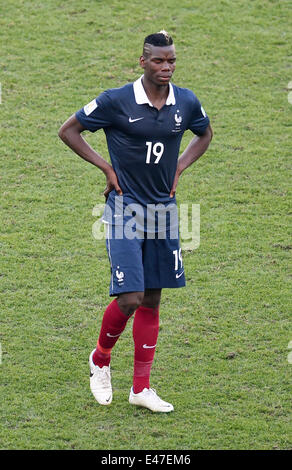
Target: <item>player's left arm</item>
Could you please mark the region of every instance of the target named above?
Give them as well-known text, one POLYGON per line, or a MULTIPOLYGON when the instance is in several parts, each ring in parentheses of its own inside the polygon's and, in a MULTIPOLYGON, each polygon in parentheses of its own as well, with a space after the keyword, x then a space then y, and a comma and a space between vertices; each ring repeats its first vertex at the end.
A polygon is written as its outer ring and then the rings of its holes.
POLYGON ((178 160, 178 163, 176 173, 173 184, 170 194, 170 197, 174 197, 179 178, 183 171, 191 165, 203 155, 206 151, 211 141, 213 136, 213 132, 210 123, 202 135, 194 137, 189 144, 178 160))

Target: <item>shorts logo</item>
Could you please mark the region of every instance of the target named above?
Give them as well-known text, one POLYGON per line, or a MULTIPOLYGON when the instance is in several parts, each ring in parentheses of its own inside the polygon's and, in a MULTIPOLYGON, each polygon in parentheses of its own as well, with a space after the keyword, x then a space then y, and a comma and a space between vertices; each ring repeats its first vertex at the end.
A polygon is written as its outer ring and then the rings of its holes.
POLYGON ((117 269, 115 273, 118 281, 118 284, 121 285, 124 283, 124 272, 120 271, 118 271, 119 267, 118 265, 117 268, 117 269))
POLYGON ((184 273, 184 272, 183 270, 180 274, 176 274, 176 277, 177 279, 181 277, 184 273))

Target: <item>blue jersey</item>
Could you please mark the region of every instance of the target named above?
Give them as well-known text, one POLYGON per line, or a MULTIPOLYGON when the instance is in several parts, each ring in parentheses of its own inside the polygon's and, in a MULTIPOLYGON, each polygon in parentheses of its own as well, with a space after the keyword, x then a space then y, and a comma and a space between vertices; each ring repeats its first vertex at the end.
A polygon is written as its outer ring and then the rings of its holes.
MULTIPOLYGON (((77 120, 89 131, 94 132, 102 128, 105 133, 111 162, 123 193, 124 203, 137 203, 145 206, 149 204, 167 204, 175 200, 169 197, 175 175, 181 140, 185 130, 189 129, 195 134, 201 136, 209 125, 209 119, 195 94, 188 89, 182 88, 169 84, 169 94, 165 105, 159 110, 152 105, 147 96, 140 77, 136 82, 127 84, 120 88, 106 90, 95 99, 75 113, 77 120)), ((112 190, 108 199, 107 204, 113 211, 116 192, 112 190)))

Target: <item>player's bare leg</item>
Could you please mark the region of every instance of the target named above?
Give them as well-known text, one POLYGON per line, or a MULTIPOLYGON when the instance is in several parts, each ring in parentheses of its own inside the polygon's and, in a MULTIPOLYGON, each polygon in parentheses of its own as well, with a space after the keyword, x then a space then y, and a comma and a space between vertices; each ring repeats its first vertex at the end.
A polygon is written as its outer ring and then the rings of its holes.
POLYGON ((144 298, 144 292, 130 292, 128 293, 124 293, 119 295, 117 299, 117 302, 122 312, 129 318, 142 303, 144 298))

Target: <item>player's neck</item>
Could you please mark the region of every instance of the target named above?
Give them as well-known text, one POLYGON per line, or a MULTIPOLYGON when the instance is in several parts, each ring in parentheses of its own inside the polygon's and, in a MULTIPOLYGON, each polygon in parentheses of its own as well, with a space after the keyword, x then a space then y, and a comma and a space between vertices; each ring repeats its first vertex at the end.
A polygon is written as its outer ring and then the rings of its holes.
POLYGON ((154 83, 150 81, 144 76, 142 80, 142 83, 146 93, 149 100, 157 109, 161 109, 165 104, 169 93, 169 86, 168 84, 164 85, 157 85, 154 83))

